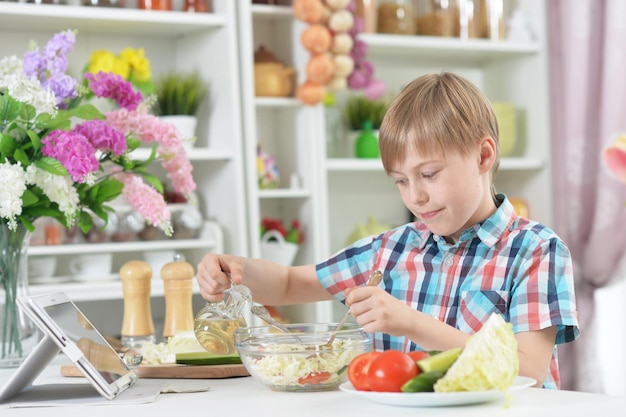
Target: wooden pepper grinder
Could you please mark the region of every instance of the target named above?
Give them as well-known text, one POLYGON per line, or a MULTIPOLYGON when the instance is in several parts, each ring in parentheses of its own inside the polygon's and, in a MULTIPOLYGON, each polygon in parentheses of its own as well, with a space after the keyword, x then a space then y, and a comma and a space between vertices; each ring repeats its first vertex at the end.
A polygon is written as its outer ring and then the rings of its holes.
POLYGON ((191 264, 181 260, 175 260, 164 265, 161 271, 161 277, 164 282, 165 302, 166 306, 165 317, 165 321, 163 331, 163 337, 167 339, 179 332, 190 331, 194 331, 194 320, 192 302, 192 285, 195 272, 191 264))
POLYGON ((124 311, 121 342, 124 347, 139 347, 146 342, 155 342, 155 330, 152 318, 150 297, 152 270, 148 263, 138 260, 126 262, 120 269, 120 276, 123 284, 124 304, 124 311))

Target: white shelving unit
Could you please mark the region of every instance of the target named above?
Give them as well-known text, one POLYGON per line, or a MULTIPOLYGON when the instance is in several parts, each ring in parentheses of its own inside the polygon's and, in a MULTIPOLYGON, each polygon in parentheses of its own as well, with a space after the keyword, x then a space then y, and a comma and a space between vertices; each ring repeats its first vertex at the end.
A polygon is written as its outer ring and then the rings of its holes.
MULTIPOLYGON (((6 3, 0 3, 0 56, 23 53, 30 38, 43 45, 54 32, 72 27, 79 30, 78 43, 72 55, 72 68, 78 71, 95 48, 143 47, 151 61, 155 75, 173 68, 200 68, 203 77, 211 82, 210 99, 200 108, 199 142, 190 154, 200 197, 200 207, 206 221, 219 225, 222 243, 210 233, 196 240, 137 242, 50 248, 31 248, 30 255, 56 254, 62 257, 81 252, 100 251, 124 254, 168 248, 183 251, 194 264, 202 254, 211 251, 261 257, 259 229, 262 216, 281 218, 285 224, 296 218, 303 224, 306 239, 299 249, 295 264, 314 263, 343 247, 354 226, 372 216, 387 224, 405 223, 409 218, 394 185, 385 175, 380 160, 327 159, 324 106, 305 106, 293 98, 254 97, 254 52, 262 43, 297 72, 297 84, 303 82, 308 53, 299 45, 300 33, 306 26, 295 19, 289 6, 253 5, 251 1, 213 0, 215 13, 148 12, 140 10, 6 3), (259 189, 256 168, 257 144, 277 158, 281 179, 278 189, 259 189), (291 188, 291 176, 296 176, 298 185, 291 188)), ((533 218, 551 225, 550 149, 544 0, 516 1, 532 22, 539 41, 530 44, 408 36, 362 34, 378 76, 392 92, 425 72, 455 71, 475 82, 493 100, 512 101, 520 111, 522 144, 513 157, 502 160, 496 187, 507 194, 526 198, 533 218)), ((72 283, 33 286, 33 291, 64 290, 81 302, 104 303, 109 310, 112 301, 122 299, 119 281, 93 284, 72 283)), ((301 306, 289 306, 281 310, 290 321, 329 321, 338 319, 346 310, 337 302, 327 302, 301 306)), ((155 279, 153 289, 155 306, 162 307, 162 283, 155 279)))
MULTIPOLYGON (((374 64, 377 78, 382 80, 391 94, 395 94, 410 81, 424 73, 450 71, 463 75, 479 86, 492 101, 510 101, 517 107, 519 124, 517 145, 513 157, 502 159, 496 181, 497 190, 527 200, 531 217, 549 226, 552 222, 552 199, 550 175, 550 152, 548 88, 544 0, 528 0, 515 2, 529 19, 535 31, 537 42, 520 43, 479 39, 463 40, 453 38, 376 34, 359 34, 360 38, 368 45, 368 57, 374 64)), ((347 158, 327 158, 325 164, 327 179, 323 193, 328 196, 328 222, 326 235, 330 252, 345 247, 347 238, 358 223, 365 223, 369 217, 375 217, 379 222, 393 225, 405 222, 410 218, 400 199, 396 188, 386 176, 379 160, 363 160, 347 158)))
MULTIPOLYGON (((195 267, 205 253, 212 252, 225 252, 248 255, 248 229, 246 218, 246 194, 243 173, 242 122, 241 115, 236 4, 230 0, 213 0, 214 13, 155 12, 125 8, 119 8, 47 5, 0 2, 0 35, 3 40, 0 50, 0 56, 14 55, 21 56, 27 50, 30 40, 34 40, 42 48, 54 33, 68 29, 77 29, 77 42, 70 56, 70 72, 75 76, 79 75, 93 50, 108 49, 116 53, 127 47, 143 48, 150 61, 154 79, 171 70, 187 70, 197 69, 210 86, 210 93, 198 112, 197 142, 189 154, 197 187, 198 205, 206 223, 198 238, 43 246, 30 246, 29 257, 54 255, 58 257, 57 269, 62 275, 68 259, 76 254, 105 252, 114 254, 113 269, 114 273, 127 260, 142 258, 142 253, 150 251, 177 250, 195 267)), ((122 300, 121 284, 115 275, 103 274, 101 282, 66 282, 31 286, 31 293, 65 291, 77 302, 89 302, 97 300, 122 300)), ((153 279, 153 296, 158 297, 163 295, 162 283, 158 276, 153 279)), ((136 156, 141 157, 146 150, 139 149, 136 156)), ((156 168, 156 174, 164 174, 156 168)))
MULTIPOLYGON (((299 247, 294 264, 313 263, 326 254, 324 245, 325 225, 320 208, 325 204, 324 196, 319 192, 323 175, 320 169, 320 163, 323 159, 323 149, 318 145, 323 137, 323 107, 304 105, 295 98, 256 97, 254 89, 254 52, 262 45, 272 52, 288 67, 294 67, 297 73, 295 86, 304 81, 305 68, 309 55, 300 45, 300 34, 306 25, 295 19, 291 6, 257 5, 242 0, 239 4, 240 54, 242 85, 242 115, 244 123, 245 150, 248 205, 248 224, 251 238, 249 248, 252 257, 262 257, 260 238, 256 239, 263 216, 280 219, 287 228, 293 219, 299 219, 304 231, 305 241, 299 247), (260 143, 263 150, 276 157, 281 180, 278 189, 259 189, 256 169, 257 147, 260 143)), ((327 303, 316 303, 311 305, 282 307, 281 312, 291 321, 329 320, 327 303)))

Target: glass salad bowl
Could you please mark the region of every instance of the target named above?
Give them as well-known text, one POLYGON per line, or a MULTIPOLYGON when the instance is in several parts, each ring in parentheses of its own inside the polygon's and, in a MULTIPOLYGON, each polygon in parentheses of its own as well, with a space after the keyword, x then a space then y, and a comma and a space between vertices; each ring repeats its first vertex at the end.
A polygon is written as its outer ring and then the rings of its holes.
POLYGON ((235 331, 235 346, 244 365, 253 378, 273 390, 301 392, 312 391, 324 391, 338 389, 339 385, 347 380, 347 367, 353 358, 372 349, 372 339, 357 323, 349 323, 342 325, 331 346, 323 346, 333 334, 337 324, 306 324, 285 324, 290 333, 281 332, 269 326, 240 328, 235 331))

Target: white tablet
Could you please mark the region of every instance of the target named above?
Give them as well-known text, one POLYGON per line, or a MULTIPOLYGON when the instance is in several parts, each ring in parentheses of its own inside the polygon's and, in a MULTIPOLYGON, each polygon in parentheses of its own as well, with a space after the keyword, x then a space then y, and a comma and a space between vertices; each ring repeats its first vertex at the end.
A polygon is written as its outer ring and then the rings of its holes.
POLYGON ((46 295, 18 298, 18 303, 43 333, 44 337, 34 350, 24 361, 0 391, 0 402, 6 401, 29 388, 40 373, 59 352, 63 352, 81 371, 94 388, 105 398, 112 399, 119 395, 137 381, 138 375, 129 368, 120 356, 64 292, 46 295))

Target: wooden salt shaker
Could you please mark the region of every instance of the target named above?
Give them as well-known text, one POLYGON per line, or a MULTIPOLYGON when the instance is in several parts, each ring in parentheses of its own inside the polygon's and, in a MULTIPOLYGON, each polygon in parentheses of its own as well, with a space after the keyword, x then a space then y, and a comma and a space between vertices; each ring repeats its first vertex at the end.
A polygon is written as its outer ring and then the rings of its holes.
POLYGON ((123 284, 124 304, 124 312, 122 328, 122 345, 125 347, 138 347, 147 342, 155 342, 155 330, 152 318, 150 298, 152 270, 148 263, 138 260, 126 262, 120 269, 120 276, 123 284))
POLYGON ((161 277, 164 282, 165 301, 166 305, 165 320, 163 331, 164 338, 173 337, 176 333, 186 331, 193 331, 194 327, 194 319, 192 303, 192 289, 193 279, 195 272, 191 264, 184 261, 173 261, 164 265, 161 271, 161 277))

